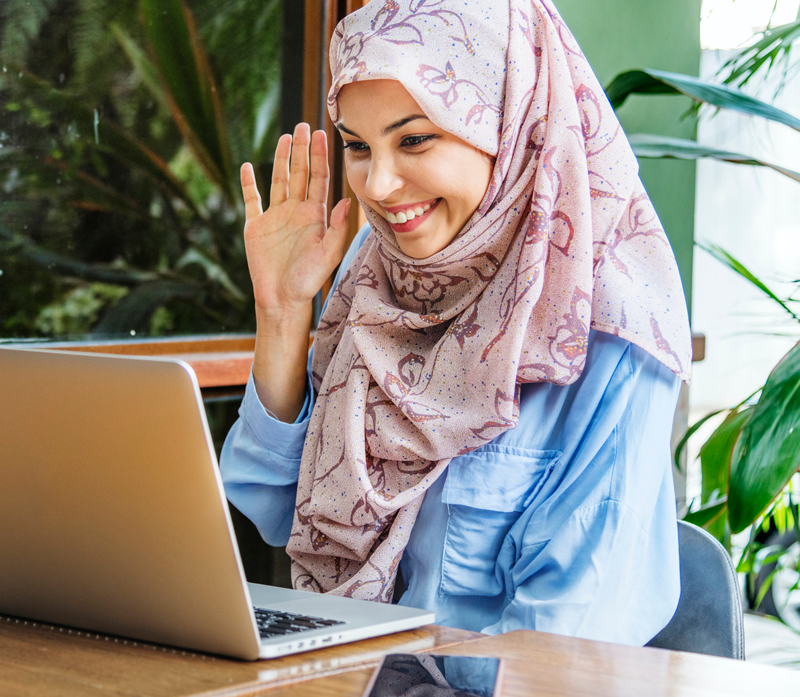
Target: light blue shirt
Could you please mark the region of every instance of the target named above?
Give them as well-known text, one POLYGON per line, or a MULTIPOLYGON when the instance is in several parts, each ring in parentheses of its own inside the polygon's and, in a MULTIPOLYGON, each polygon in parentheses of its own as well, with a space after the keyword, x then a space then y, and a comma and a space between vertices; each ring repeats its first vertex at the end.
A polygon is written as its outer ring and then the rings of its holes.
MULTIPOLYGON (((495 634, 522 628, 641 646, 667 624, 677 606, 680 590, 676 515, 669 442, 680 380, 646 351, 614 335, 591 331, 585 368, 579 380, 567 387, 544 383, 522 384, 518 425, 477 450, 452 460, 444 475, 428 490, 399 568, 407 587, 398 603, 434 611, 438 624, 495 634)), ((254 523, 268 545, 284 546, 288 541, 294 510, 299 466, 314 393, 309 383, 306 405, 294 425, 273 419, 260 403, 250 378, 237 421, 224 443, 220 465, 228 500, 254 523)), ((361 229, 340 268, 345 270, 370 230, 361 229)))

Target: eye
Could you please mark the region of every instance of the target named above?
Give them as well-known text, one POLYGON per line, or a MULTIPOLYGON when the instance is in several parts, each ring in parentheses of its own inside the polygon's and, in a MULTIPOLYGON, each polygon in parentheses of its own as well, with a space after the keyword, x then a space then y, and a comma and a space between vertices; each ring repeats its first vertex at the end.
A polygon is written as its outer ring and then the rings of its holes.
POLYGON ((403 138, 401 145, 404 147, 411 148, 416 147, 434 138, 434 135, 414 135, 403 138))
POLYGON ((369 147, 366 143, 359 141, 350 141, 345 143, 343 146, 345 150, 349 150, 354 153, 362 153, 368 151, 369 147))

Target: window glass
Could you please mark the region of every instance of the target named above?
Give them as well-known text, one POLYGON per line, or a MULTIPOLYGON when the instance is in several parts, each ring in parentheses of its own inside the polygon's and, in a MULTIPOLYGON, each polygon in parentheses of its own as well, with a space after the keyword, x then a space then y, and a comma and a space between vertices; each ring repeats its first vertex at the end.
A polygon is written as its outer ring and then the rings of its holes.
MULTIPOLYGON (((252 295, 242 240, 243 210, 238 183, 238 164, 252 160, 262 182, 270 178, 272 153, 290 104, 280 88, 287 74, 283 58, 302 61, 302 5, 278 0, 4 0, 0 5, 0 338, 157 336, 254 330, 252 295), (294 41, 292 51, 282 50, 288 39, 294 41)), ((292 81, 296 108, 303 86, 292 81)))

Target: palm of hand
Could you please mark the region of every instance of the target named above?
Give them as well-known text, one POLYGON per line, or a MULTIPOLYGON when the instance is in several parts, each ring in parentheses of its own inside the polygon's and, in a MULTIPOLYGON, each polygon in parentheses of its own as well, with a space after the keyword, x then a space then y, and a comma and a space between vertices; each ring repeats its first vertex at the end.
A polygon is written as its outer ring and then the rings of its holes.
POLYGON ((331 272, 328 251, 324 244, 325 228, 325 207, 316 203, 289 200, 279 206, 273 207, 246 223, 244 234, 249 268, 254 290, 256 304, 261 308, 288 309, 310 302, 331 272))
POLYGON ((246 252, 257 307, 269 313, 291 312, 309 303, 341 260, 344 240, 346 236, 349 201, 339 202, 332 212, 330 228, 326 228, 326 205, 328 185, 327 149, 324 133, 318 131, 311 140, 310 177, 308 150, 308 127, 302 124, 296 129, 294 147, 291 153, 291 171, 288 164, 292 138, 284 135, 279 142, 274 165, 269 208, 261 213, 261 202, 250 164, 242 166, 242 185, 247 217, 244 233, 246 252))

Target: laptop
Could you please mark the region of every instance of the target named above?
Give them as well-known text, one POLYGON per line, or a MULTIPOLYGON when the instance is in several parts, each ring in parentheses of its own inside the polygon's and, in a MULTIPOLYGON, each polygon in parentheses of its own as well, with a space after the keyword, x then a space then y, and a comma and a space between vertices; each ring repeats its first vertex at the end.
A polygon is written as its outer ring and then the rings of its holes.
POLYGON ((246 583, 196 377, 190 366, 179 360, 4 347, 0 347, 0 604, 0 613, 249 660, 275 657, 419 627, 435 620, 430 611, 246 583))

